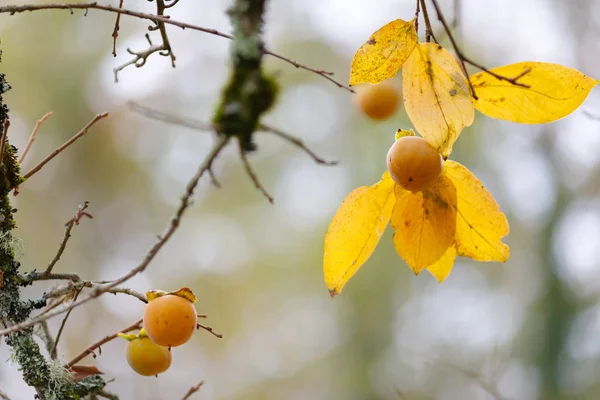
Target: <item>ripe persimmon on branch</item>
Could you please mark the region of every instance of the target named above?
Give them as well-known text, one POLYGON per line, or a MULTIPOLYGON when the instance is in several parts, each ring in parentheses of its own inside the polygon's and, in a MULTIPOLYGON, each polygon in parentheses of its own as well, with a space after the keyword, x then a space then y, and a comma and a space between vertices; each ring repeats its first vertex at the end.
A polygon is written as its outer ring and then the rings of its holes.
MULTIPOLYGON (((94 344, 62 369, 65 377, 57 387, 50 366, 58 360, 57 347, 72 310, 106 293, 130 295, 145 303, 151 298, 121 285, 145 270, 179 227, 200 179, 207 173, 216 184, 212 167, 217 157, 230 141, 237 141, 241 160, 253 182, 269 198, 248 162, 248 153, 256 149, 252 137, 258 129, 281 137, 302 149, 320 164, 332 164, 318 157, 298 139, 279 130, 262 124, 261 117, 276 102, 278 85, 274 77, 265 74, 262 67, 262 56, 268 54, 324 77, 340 87, 353 91, 331 78, 331 73, 305 66, 287 58, 266 50, 262 39, 263 17, 266 0, 236 0, 228 12, 234 29, 231 35, 173 20, 164 14, 167 9, 177 4, 177 0, 156 0, 157 14, 145 14, 120 8, 100 5, 96 3, 1 6, 0 13, 14 13, 46 9, 87 10, 94 9, 116 13, 117 17, 113 31, 113 54, 116 54, 116 43, 122 14, 153 21, 154 25, 149 30, 160 30, 162 45, 153 46, 148 34, 150 49, 139 52, 128 51, 136 57, 129 62, 115 69, 115 74, 129 65, 142 66, 151 54, 157 53, 170 57, 173 67, 175 59, 167 34, 166 25, 206 32, 232 40, 232 73, 222 92, 220 103, 207 130, 215 133, 215 143, 186 186, 179 205, 165 230, 139 263, 123 275, 113 280, 102 282, 87 281, 76 272, 55 273, 54 268, 67 246, 73 229, 85 217, 90 218, 87 201, 77 208, 75 215, 66 223, 64 236, 54 257, 43 271, 21 274, 11 246, 0 257, 10 262, 0 266, 6 286, 0 293, 0 304, 5 328, 0 333, 14 350, 15 358, 21 369, 26 383, 34 388, 41 399, 58 398, 64 399, 79 398, 88 395, 117 397, 104 391, 106 384, 96 368, 74 365, 107 340, 111 340, 112 335, 94 344), (33 283, 51 280, 65 281, 60 285, 46 292, 41 299, 33 301, 21 301, 20 288, 33 283), (46 359, 33 339, 33 328, 36 324, 40 326, 41 335, 51 358, 46 359), (46 321, 60 315, 65 315, 54 339, 46 321), (72 373, 76 373, 76 380, 66 378, 72 373)), ((68 141, 23 175, 20 174, 20 166, 34 141, 39 128, 49 114, 39 120, 19 160, 16 159, 16 149, 7 142, 9 122, 6 108, 0 103, 0 120, 4 129, 0 149, 6 164, 1 170, 0 188, 6 204, 10 204, 9 193, 23 183, 88 132, 93 125, 107 117, 107 113, 99 114, 68 141)), ((0 233, 10 235, 15 226, 10 206, 0 208, 0 233)), ((219 338, 223 336, 208 326, 197 322, 195 328, 204 330, 219 338)), ((0 95, 9 88, 0 74, 0 95)), ((201 383, 190 388, 185 398, 198 391, 201 383)))

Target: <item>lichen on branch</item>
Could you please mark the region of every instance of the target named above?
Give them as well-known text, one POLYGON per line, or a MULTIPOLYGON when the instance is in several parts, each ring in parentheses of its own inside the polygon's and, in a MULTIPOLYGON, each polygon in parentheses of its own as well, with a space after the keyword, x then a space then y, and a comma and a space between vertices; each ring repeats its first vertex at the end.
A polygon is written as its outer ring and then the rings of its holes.
MULTIPOLYGON (((19 271, 20 263, 16 260, 14 243, 10 242, 14 236, 13 231, 16 227, 14 216, 16 210, 11 206, 10 191, 23 182, 20 172, 20 166, 17 160, 17 149, 9 143, 8 139, 4 138, 3 154, 0 154, 0 239, 9 241, 0 245, 0 319, 5 327, 20 323, 28 319, 33 311, 46 305, 45 299, 35 300, 22 300, 20 287, 31 283, 19 271)), ((33 326, 20 331, 9 334, 5 339, 7 345, 11 347, 11 359, 17 363, 26 383, 36 390, 38 398, 44 400, 59 400, 80 399, 103 388, 106 384, 100 376, 91 376, 75 382, 69 373, 62 365, 50 360, 42 354, 40 347, 33 337, 33 326)), ((0 72, 0 128, 9 121, 8 108, 4 103, 2 95, 10 89, 4 74, 0 72)))
POLYGON ((261 117, 275 102, 278 90, 278 84, 274 78, 265 74, 262 68, 262 60, 264 52, 264 43, 262 39, 263 18, 267 0, 236 0, 234 5, 227 11, 234 29, 232 52, 232 71, 228 81, 224 88, 221 99, 214 116, 213 121, 218 133, 231 137, 237 137, 243 150, 247 152, 256 149, 253 140, 253 134, 257 128, 261 117))

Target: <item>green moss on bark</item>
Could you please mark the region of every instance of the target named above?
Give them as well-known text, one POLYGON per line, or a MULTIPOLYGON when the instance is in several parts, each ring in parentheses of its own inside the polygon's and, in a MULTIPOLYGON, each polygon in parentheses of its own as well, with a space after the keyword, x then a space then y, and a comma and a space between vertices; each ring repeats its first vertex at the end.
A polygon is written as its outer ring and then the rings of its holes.
MULTIPOLYGON (((13 360, 18 364, 25 382, 36 390, 38 399, 47 400, 78 400, 103 388, 106 384, 102 378, 98 376, 89 377, 80 381, 75 382, 65 369, 44 357, 38 344, 34 339, 32 327, 18 332, 10 334, 5 337, 6 344, 11 347, 13 360)), ((2 273, 2 286, 0 290, 0 318, 5 326, 17 324, 26 320, 33 310, 44 307, 47 302, 43 299, 34 301, 21 299, 20 287, 30 283, 19 271, 20 264, 15 259, 15 253, 12 245, 1 245, 0 250, 0 269, 2 273)), ((11 189, 19 185, 23 180, 20 175, 20 167, 17 161, 17 149, 7 141, 4 152, 0 157, 2 161, 0 168, 0 237, 8 238, 12 237, 12 232, 16 227, 14 216, 16 210, 11 206, 10 195, 11 189)), ((8 119, 8 108, 4 103, 2 95, 10 89, 4 74, 0 73, 0 130, 8 119)))
POLYGON ((264 46, 262 39, 263 17, 265 9, 266 0, 236 0, 232 8, 228 11, 234 30, 234 38, 232 48, 232 55, 233 69, 227 84, 224 88, 221 100, 217 108, 213 121, 219 133, 229 136, 234 136, 238 138, 245 152, 255 150, 252 137, 262 115, 272 107, 276 100, 278 92, 278 84, 274 78, 265 74, 261 68, 264 46))

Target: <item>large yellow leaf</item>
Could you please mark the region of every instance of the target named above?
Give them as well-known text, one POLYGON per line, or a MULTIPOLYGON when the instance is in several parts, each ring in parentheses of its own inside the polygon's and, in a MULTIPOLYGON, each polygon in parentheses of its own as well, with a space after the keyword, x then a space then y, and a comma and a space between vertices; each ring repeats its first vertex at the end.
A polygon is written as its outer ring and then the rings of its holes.
POLYGON ((396 204, 392 213, 391 224, 395 231, 393 239, 396 250, 416 274, 433 264, 441 258, 454 241, 456 224, 456 191, 451 181, 443 175, 434 186, 427 191, 415 193, 403 189, 397 185, 395 189, 396 204))
POLYGON ((440 283, 445 280, 450 273, 453 267, 457 254, 455 246, 450 246, 441 258, 427 269, 440 283))
POLYGON ((409 22, 398 19, 385 25, 371 35, 368 41, 363 44, 355 54, 352 62, 349 85, 351 86, 362 83, 369 83, 376 84, 395 76, 398 71, 413 51, 418 41, 417 35, 412 21, 409 22))
POLYGON ((474 119, 474 106, 467 79, 462 72, 455 58, 441 46, 431 43, 420 43, 406 62, 403 68, 403 90, 404 102, 408 116, 418 132, 446 158, 451 152, 453 144, 461 132, 463 128, 471 125, 474 119))
POLYGON ((344 286, 371 255, 388 224, 395 201, 394 192, 394 183, 386 170, 380 182, 372 186, 363 186, 352 191, 342 203, 332 221, 325 237, 324 262, 324 278, 331 295, 339 294, 344 286))
POLYGON ((458 255, 468 257, 480 261, 496 261, 503 262, 507 260, 510 254, 510 248, 500 240, 509 233, 509 226, 505 215, 500 211, 499 206, 495 200, 476 177, 465 167, 457 162, 447 161, 445 165, 445 174, 456 186, 457 200, 456 246, 458 255))
POLYGON ((529 88, 518 86, 506 81, 497 78, 485 72, 480 72, 470 77, 478 98, 475 103, 475 107, 484 114, 490 117, 521 123, 529 123, 534 124, 551 122, 567 116, 581 105, 591 90, 599 81, 591 78, 576 70, 559 65, 539 62, 522 62, 492 69, 493 73, 510 78, 517 77, 524 73, 516 82, 530 86, 529 88))

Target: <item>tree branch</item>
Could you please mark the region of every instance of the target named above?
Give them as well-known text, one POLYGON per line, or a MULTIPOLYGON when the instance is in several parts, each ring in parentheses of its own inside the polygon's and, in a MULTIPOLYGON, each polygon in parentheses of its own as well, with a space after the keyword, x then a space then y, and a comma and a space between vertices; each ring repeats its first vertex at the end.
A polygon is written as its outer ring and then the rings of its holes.
POLYGON ((103 119, 109 115, 108 113, 104 113, 100 114, 97 114, 89 123, 70 139, 50 154, 39 163, 23 175, 23 179, 27 179, 36 173, 55 157, 71 145, 77 140, 86 134, 91 127, 97 122, 102 119, 103 119))
POLYGON ((181 199, 180 205, 172 219, 167 229, 159 239, 146 254, 141 263, 119 278, 104 285, 100 285, 92 289, 89 295, 66 306, 56 309, 41 316, 29 319, 9 327, 0 331, 0 336, 2 336, 28 328, 40 322, 69 311, 69 310, 80 306, 110 291, 146 269, 146 268, 178 228, 185 212, 191 204, 191 198, 198 183, 203 174, 210 168, 212 164, 223 148, 227 145, 229 138, 221 135, 214 146, 200 166, 197 172, 188 183, 184 194, 181 199))
POLYGON ((143 320, 141 319, 131 325, 113 334, 107 336, 91 345, 71 360, 66 366, 68 368, 72 367, 87 356, 94 353, 95 350, 99 348, 103 345, 117 338, 119 333, 126 333, 135 330, 140 329, 142 325, 143 320))
MULTIPOLYGON (((191 24, 171 19, 165 16, 143 13, 111 6, 98 4, 97 2, 91 2, 87 3, 61 4, 36 4, 20 5, 0 6, 0 13, 7 13, 12 15, 29 11, 50 10, 69 10, 80 9, 87 10, 92 9, 121 14, 171 25, 179 27, 183 29, 189 29, 210 34, 232 40, 233 36, 226 34, 214 29, 206 28, 191 24)), ((317 74, 328 80, 339 87, 354 93, 353 89, 331 78, 333 73, 309 67, 273 52, 263 48, 262 52, 287 62, 294 66, 317 74)), ((170 3, 169 7, 173 6, 170 3)))

